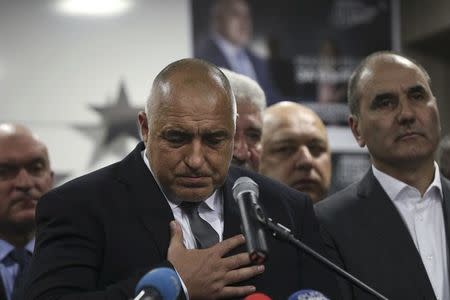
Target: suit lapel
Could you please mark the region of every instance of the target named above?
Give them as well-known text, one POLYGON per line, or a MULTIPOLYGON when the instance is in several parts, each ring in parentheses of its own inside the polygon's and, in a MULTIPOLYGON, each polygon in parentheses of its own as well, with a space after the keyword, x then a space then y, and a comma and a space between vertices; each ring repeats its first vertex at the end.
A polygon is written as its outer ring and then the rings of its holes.
POLYGON ((443 194, 443 201, 442 206, 444 215, 445 229, 446 233, 447 253, 447 263, 448 275, 450 279, 450 218, 450 181, 448 181, 445 177, 441 176, 441 182, 443 194))
MULTIPOLYGON (((128 186, 131 201, 137 216, 155 240, 161 255, 166 256, 170 238, 169 222, 175 219, 170 207, 151 173, 145 164, 141 156, 141 151, 145 149, 142 142, 120 163, 119 180, 128 186), (162 230, 165 226, 168 230, 162 230)), ((241 222, 238 207, 233 198, 232 193, 232 187, 234 180, 231 175, 228 175, 222 188, 224 223, 223 240, 241 233, 240 224, 241 222)), ((245 244, 230 251, 227 256, 246 251, 245 244)))
POLYGON ((170 235, 169 222, 174 219, 171 209, 150 171, 145 164, 141 155, 141 151, 144 150, 144 146, 141 142, 121 163, 120 169, 119 180, 126 184, 130 193, 130 201, 134 207, 135 213, 145 227, 150 233, 155 241, 162 257, 166 257, 168 247, 170 239, 170 235))
POLYGON ((370 170, 358 186, 358 195, 364 200, 364 213, 369 227, 367 231, 374 234, 373 238, 377 240, 377 244, 388 249, 387 254, 384 258, 384 263, 393 267, 404 270, 404 273, 414 281, 414 287, 421 290, 424 295, 435 295, 427 275, 426 270, 409 231, 400 214, 397 209, 370 170))
POLYGON ((0 275, 0 299, 4 299, 6 300, 7 298, 5 289, 4 285, 3 280, 0 275))

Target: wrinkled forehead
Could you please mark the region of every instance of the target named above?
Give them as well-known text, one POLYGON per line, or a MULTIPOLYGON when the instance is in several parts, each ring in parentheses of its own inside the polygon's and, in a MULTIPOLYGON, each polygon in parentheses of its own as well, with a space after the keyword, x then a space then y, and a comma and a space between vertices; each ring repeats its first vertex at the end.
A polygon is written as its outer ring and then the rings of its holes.
POLYGON ((167 96, 174 92, 180 93, 185 89, 194 88, 199 90, 199 92, 208 92, 208 91, 217 93, 219 91, 226 93, 231 95, 231 89, 225 76, 221 74, 219 70, 212 67, 199 64, 190 64, 181 66, 157 82, 156 90, 162 96, 167 96))
POLYGON ((0 162, 11 161, 17 161, 17 162, 30 160, 31 159, 37 159, 39 158, 48 161, 48 154, 46 146, 32 135, 26 134, 13 134, 11 135, 0 135, 0 162))
POLYGON ((293 110, 292 112, 276 115, 268 116, 268 119, 265 119, 265 123, 264 130, 266 130, 266 124, 267 126, 268 134, 276 135, 279 134, 285 134, 301 136, 313 136, 321 139, 325 141, 328 141, 327 135, 326 128, 321 120, 314 114, 301 110, 297 111, 293 110))
POLYGON ((154 122, 160 126, 175 121, 180 122, 190 120, 190 122, 205 122, 212 119, 230 126, 234 125, 234 112, 230 97, 222 87, 218 87, 204 82, 196 82, 193 84, 189 84, 173 85, 168 88, 169 90, 159 95, 158 100, 159 104, 154 107, 154 122))
POLYGON ((422 85, 425 89, 430 89, 427 75, 413 62, 403 57, 395 55, 390 55, 373 59, 373 61, 368 64, 361 73, 359 84, 359 93, 366 91, 368 88, 391 89, 398 87, 405 88, 405 89, 416 85, 422 85))

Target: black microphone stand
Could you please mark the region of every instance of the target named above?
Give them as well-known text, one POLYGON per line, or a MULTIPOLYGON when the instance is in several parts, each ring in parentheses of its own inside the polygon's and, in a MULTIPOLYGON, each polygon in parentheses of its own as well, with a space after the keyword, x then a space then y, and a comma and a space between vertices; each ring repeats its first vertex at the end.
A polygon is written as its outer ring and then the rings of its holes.
POLYGON ((299 240, 292 234, 290 229, 278 223, 273 222, 272 218, 267 218, 262 208, 257 203, 253 203, 255 214, 259 222, 267 229, 271 232, 273 236, 281 240, 289 243, 300 249, 322 263, 340 276, 348 280, 353 284, 373 295, 379 299, 384 300, 390 300, 384 296, 352 275, 341 268, 305 244, 299 240))

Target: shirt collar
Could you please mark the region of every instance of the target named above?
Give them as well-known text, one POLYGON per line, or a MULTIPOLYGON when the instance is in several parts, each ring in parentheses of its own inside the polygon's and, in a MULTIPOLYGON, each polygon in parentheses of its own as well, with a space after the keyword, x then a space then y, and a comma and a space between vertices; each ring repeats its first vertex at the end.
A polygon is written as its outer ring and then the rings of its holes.
MULTIPOLYGON (((146 150, 145 148, 142 152, 141 150, 141 155, 143 158, 145 165, 147 166, 154 178, 163 194, 168 201, 169 205, 170 205, 171 209, 173 209, 179 206, 181 202, 177 201, 175 200, 177 199, 169 199, 164 191, 157 178, 153 172, 150 166, 148 158, 146 154, 146 150)), ((220 201, 219 192, 218 194, 216 189, 211 196, 210 196, 205 200, 202 202, 210 209, 214 211, 217 209, 218 205, 220 205, 220 201)))
MULTIPOLYGON (((1 240, 0 238, 0 261, 2 261, 15 247, 11 244, 5 240, 1 240)), ((31 253, 33 253, 35 244, 35 238, 33 238, 25 245, 25 249, 26 249, 31 253)))
MULTIPOLYGON (((409 185, 383 172, 379 170, 372 164, 372 170, 375 177, 388 195, 391 200, 395 200, 397 197, 404 189, 409 188, 417 190, 416 188, 409 185)), ((441 184, 439 168, 436 162, 434 162, 434 166, 435 170, 434 174, 434 178, 432 182, 427 189, 424 195, 428 194, 431 190, 435 190, 439 191, 440 199, 443 199, 442 185, 441 184)))

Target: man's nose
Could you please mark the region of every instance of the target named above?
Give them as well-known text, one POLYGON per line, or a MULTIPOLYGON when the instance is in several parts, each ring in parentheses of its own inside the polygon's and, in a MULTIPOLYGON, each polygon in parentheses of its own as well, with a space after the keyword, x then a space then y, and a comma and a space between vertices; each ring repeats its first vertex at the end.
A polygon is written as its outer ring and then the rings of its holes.
POLYGON ((189 167, 190 168, 195 169, 199 169, 203 164, 205 160, 204 153, 201 141, 197 140, 193 140, 189 148, 188 147, 188 152, 185 156, 185 162, 189 167))
POLYGON ((33 179, 32 177, 25 168, 21 168, 18 173, 15 179, 15 185, 17 189, 21 190, 26 191, 32 188, 33 184, 33 179))
POLYGON ((313 157, 309 149, 306 145, 303 145, 299 146, 297 151, 295 155, 295 164, 296 168, 308 170, 312 168, 313 158, 313 157))
POLYGON ((233 156, 239 160, 243 161, 247 161, 248 160, 250 156, 250 152, 247 144, 244 138, 242 138, 238 137, 234 139, 234 143, 233 156))
POLYGON ((415 120, 415 111, 410 102, 410 100, 405 97, 403 97, 400 101, 398 108, 398 112, 397 117, 399 123, 404 124, 409 124, 414 122, 415 120))

